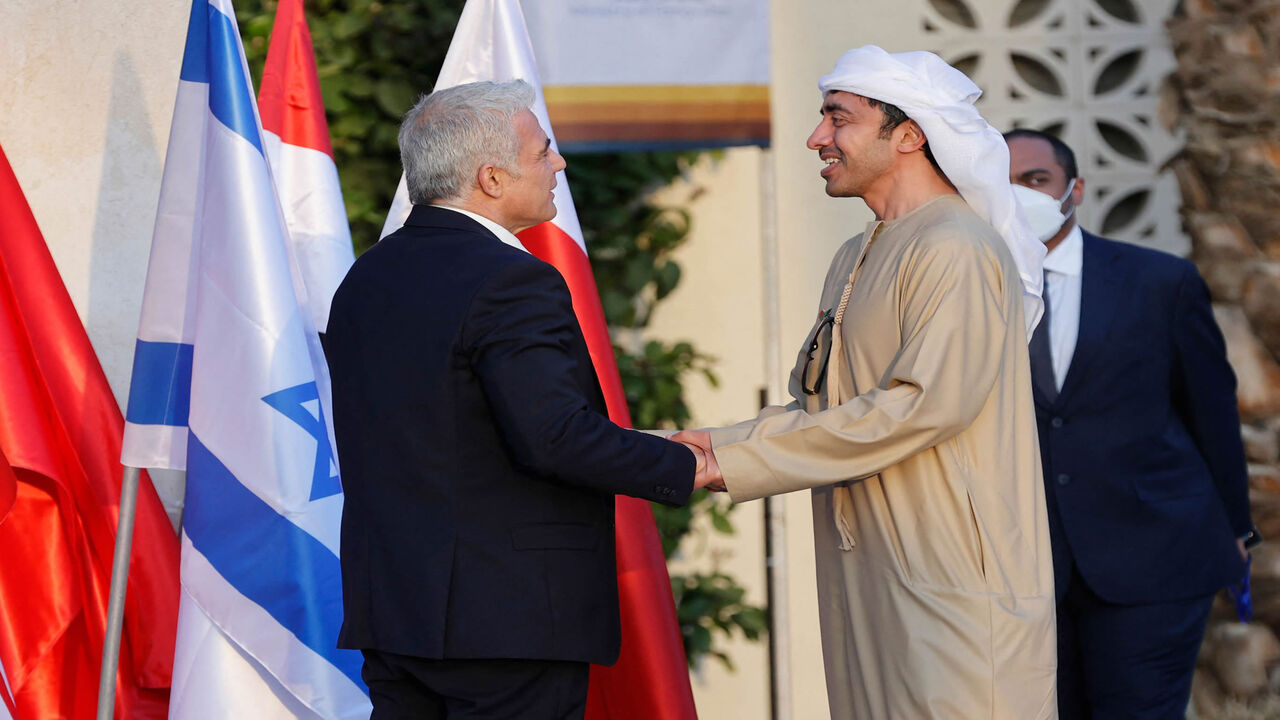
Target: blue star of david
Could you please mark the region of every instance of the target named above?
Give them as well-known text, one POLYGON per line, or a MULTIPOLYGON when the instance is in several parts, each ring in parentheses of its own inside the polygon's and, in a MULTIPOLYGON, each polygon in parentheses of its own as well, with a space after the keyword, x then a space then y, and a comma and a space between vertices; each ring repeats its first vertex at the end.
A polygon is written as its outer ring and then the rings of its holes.
POLYGON ((342 490, 339 477, 331 472, 333 454, 330 445, 322 408, 319 403, 316 382, 308 382, 264 396, 262 400, 301 427, 317 441, 310 499, 313 501, 339 494, 342 490), (313 415, 303 403, 316 402, 317 414, 313 415))

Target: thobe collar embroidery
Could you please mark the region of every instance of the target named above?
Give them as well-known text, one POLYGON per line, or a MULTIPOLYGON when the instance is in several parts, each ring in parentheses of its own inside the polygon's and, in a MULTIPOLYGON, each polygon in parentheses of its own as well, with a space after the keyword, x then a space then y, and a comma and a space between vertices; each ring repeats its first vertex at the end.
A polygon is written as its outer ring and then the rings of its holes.
MULTIPOLYGON (((865 240, 855 261, 836 309, 826 378, 827 398, 827 408, 836 407, 844 401, 840 396, 841 372, 845 365, 843 358, 842 322, 853 288, 853 284, 871 245, 883 229, 943 198, 955 197, 959 199, 958 195, 945 194, 930 200, 907 214, 889 221, 871 221, 864 232, 865 240)), ((833 512, 835 524, 840 537, 840 550, 851 551, 857 544, 853 534, 852 519, 853 515, 852 496, 847 482, 836 484, 833 490, 833 512)))

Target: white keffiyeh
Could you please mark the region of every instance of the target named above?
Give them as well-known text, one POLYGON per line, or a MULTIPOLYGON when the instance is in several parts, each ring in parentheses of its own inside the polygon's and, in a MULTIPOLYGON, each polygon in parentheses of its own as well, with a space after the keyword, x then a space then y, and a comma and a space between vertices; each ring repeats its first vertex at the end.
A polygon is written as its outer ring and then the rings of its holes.
POLYGON ((921 127, 939 167, 975 212, 996 229, 1006 243, 1015 261, 1022 283, 1026 332, 1029 339, 1042 313, 1042 265, 1046 250, 1023 216, 1009 181, 1009 151, 1001 134, 988 124, 973 105, 982 92, 969 78, 932 53, 920 51, 890 54, 878 47, 869 45, 847 51, 837 62, 833 72, 819 79, 820 92, 844 91, 897 106, 921 127))

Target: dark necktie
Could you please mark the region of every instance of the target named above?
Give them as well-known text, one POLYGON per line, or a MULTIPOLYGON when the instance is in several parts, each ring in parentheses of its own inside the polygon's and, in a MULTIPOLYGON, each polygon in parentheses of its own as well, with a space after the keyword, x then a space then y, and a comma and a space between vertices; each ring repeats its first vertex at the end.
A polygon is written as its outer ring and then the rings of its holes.
POLYGON ((1051 403, 1057 400, 1058 390, 1054 374, 1049 337, 1049 330, 1051 313, 1048 289, 1047 270, 1044 277, 1043 292, 1042 296, 1044 309, 1042 317, 1033 334, 1029 348, 1032 382, 1051 403))

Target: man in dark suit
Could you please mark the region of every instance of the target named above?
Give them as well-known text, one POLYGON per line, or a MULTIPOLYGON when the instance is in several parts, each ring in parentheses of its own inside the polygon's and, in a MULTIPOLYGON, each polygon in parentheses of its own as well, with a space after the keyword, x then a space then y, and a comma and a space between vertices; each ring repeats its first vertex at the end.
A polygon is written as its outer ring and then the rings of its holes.
POLYGON ((567 290, 559 271, 522 250, 512 233, 553 218, 556 172, 566 167, 531 112, 534 91, 523 81, 462 85, 425 96, 405 117, 400 132, 401 155, 413 208, 404 226, 361 256, 335 293, 328 331, 328 359, 332 375, 334 422, 345 493, 341 543, 345 618, 338 645, 363 650, 374 720, 433 718, 556 720, 583 717, 589 663, 611 665, 619 656, 620 628, 614 540, 614 493, 670 504, 683 504, 694 488, 699 453, 682 445, 611 424, 567 290))
POLYGON ((1010 181, 1038 192, 1023 193, 1028 218, 1046 242, 1046 315, 1031 338, 1030 352, 1058 599, 1059 703, 1061 718, 1183 718, 1193 671, 1214 593, 1244 576, 1245 545, 1257 537, 1250 520, 1246 470, 1235 396, 1235 381, 1205 285, 1192 262, 1167 254, 1097 237, 1077 227, 1074 211, 1085 195, 1072 150, 1054 136, 1029 130, 1006 133, 1011 157, 1010 181))

